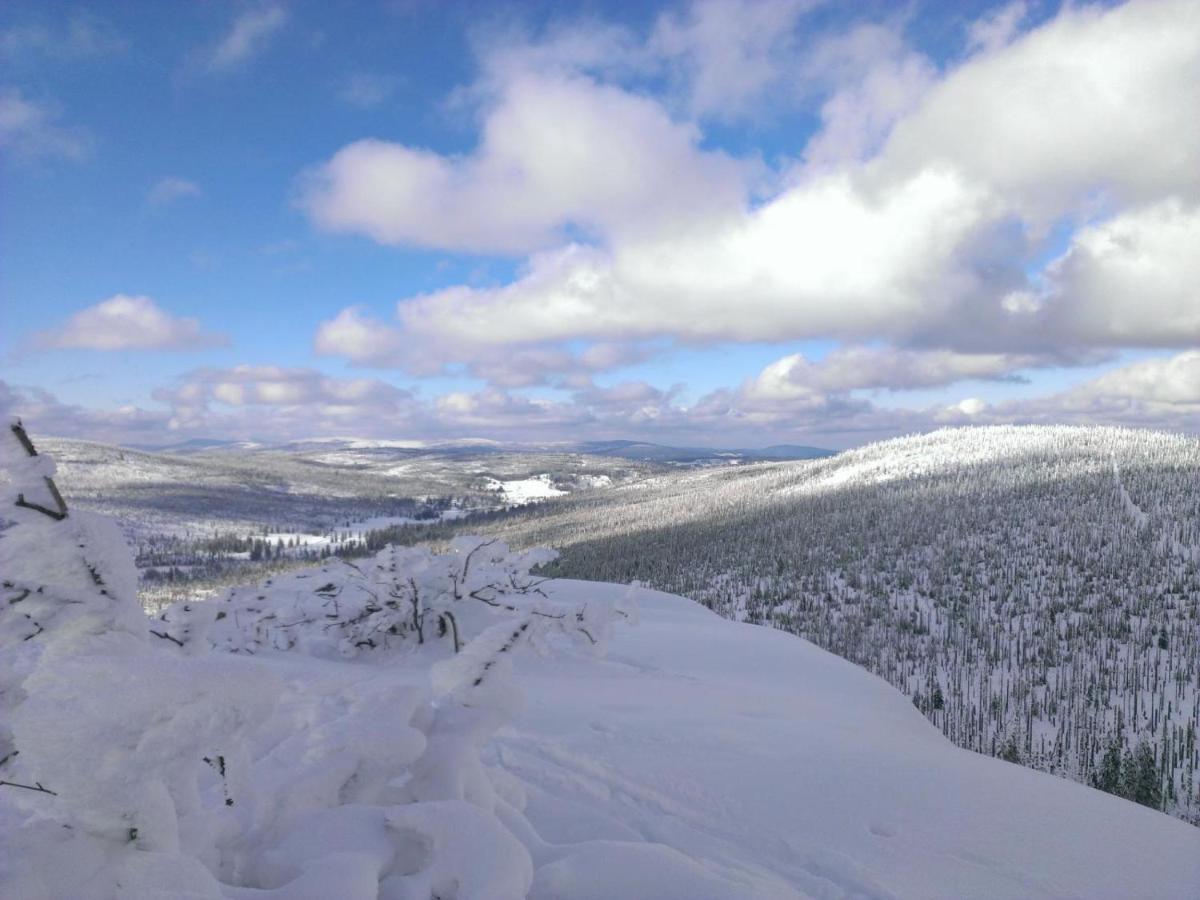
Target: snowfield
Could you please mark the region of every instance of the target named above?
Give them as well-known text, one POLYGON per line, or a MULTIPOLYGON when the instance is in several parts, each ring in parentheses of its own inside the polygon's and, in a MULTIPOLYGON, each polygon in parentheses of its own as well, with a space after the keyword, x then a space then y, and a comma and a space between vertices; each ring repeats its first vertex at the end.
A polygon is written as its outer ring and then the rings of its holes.
POLYGON ((0 751, 0 898, 279 900, 734 900, 766 898, 1195 898, 1200 891, 1200 829, 1112 795, 952 746, 897 689, 792 634, 727 620, 685 598, 638 587, 538 577, 556 554, 539 548, 515 553, 497 539, 460 536, 442 551, 389 545, 372 556, 289 571, 206 600, 176 603, 148 619, 137 605, 134 561, 112 521, 66 506, 54 483, 55 468, 15 424, 0 451, 0 751))
MULTIPOLYGON (((643 898, 699 900, 710 898, 1190 898, 1200 889, 1200 831, 1157 812, 1070 782, 955 748, 895 690, 852 664, 782 632, 727 621, 686 599, 643 589, 636 593, 641 622, 616 634, 607 657, 518 655, 515 665, 525 703, 481 754, 497 791, 523 807, 529 828, 513 827, 520 844, 493 846, 496 837, 444 834, 442 849, 470 858, 490 851, 510 859, 529 853, 532 898, 643 898)), ((228 688, 276 680, 284 686, 254 748, 253 780, 279 788, 279 821, 312 798, 289 799, 288 785, 327 792, 379 751, 380 740, 403 742, 373 711, 412 705, 428 683, 428 667, 401 659, 374 664, 279 652, 225 659, 228 688), (313 789, 313 771, 323 766, 328 784, 313 789)), ((379 875, 403 855, 395 826, 408 807, 353 803, 304 815, 289 839, 260 854, 249 888, 222 885, 197 862, 188 884, 146 876, 117 897, 508 897, 480 883, 458 895, 381 892, 379 875)), ((0 896, 112 896, 75 880, 65 895, 4 888, 24 842, 50 838, 0 805, 0 828, 18 843, 0 865, 0 896)), ((551 596, 567 603, 615 602, 629 592, 624 586, 566 581, 552 583, 551 596)), ((57 865, 77 876, 87 874, 61 856, 57 865)))
MULTIPOLYGON (((586 841, 634 842, 536 850, 535 897, 755 898, 1194 897, 1200 894, 1200 830, 1104 793, 952 746, 898 691, 853 665, 785 632, 729 622, 683 598, 643 589, 638 595, 641 623, 616 634, 606 659, 521 659, 518 672, 528 700, 524 712, 495 741, 498 761, 528 786, 526 815, 542 837, 554 843, 586 841)), ((581 599, 624 591, 620 586, 563 580, 554 591, 581 599)))
POLYGON ((489 478, 486 481, 487 490, 497 491, 502 494, 506 506, 520 506, 554 497, 565 495, 567 492, 554 486, 552 478, 549 474, 541 474, 526 479, 508 480, 502 481, 489 478))

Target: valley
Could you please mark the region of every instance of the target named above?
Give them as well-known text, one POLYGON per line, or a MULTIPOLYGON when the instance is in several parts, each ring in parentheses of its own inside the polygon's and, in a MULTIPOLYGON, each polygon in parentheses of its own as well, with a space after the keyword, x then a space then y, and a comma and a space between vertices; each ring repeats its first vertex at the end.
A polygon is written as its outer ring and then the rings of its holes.
POLYGON ((886 678, 957 745, 1140 799, 1194 823, 1200 822, 1200 611, 1200 443, 1190 438, 1119 429, 1006 427, 955 430, 889 441, 819 460, 680 466, 590 454, 489 447, 433 451, 381 446, 333 446, 150 455, 75 442, 46 442, 57 455, 70 501, 117 516, 138 552, 144 603, 150 608, 331 555, 362 556, 390 542, 443 544, 456 535, 479 533, 501 537, 516 547, 553 546, 562 554, 547 573, 571 578, 641 584, 691 597, 726 617, 795 633, 886 678))

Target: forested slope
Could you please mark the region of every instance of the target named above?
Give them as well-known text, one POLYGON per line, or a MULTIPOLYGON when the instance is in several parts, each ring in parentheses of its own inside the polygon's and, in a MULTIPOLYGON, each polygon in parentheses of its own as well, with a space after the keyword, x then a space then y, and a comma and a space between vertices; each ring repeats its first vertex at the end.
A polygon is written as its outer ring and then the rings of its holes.
POLYGON ((884 442, 811 463, 767 464, 671 475, 521 511, 492 526, 517 544, 552 544, 563 552, 554 572, 571 577, 647 584, 697 599, 725 615, 794 632, 879 674, 901 689, 957 744, 1105 788, 1199 822, 1197 729, 1200 713, 1200 441, 1137 430, 1053 427, 956 429, 884 442))

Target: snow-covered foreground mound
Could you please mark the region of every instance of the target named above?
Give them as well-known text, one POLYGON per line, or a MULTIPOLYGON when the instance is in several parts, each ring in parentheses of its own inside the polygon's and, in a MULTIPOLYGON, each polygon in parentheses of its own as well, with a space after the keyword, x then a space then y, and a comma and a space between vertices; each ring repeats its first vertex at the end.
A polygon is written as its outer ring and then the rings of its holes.
MULTIPOLYGON (((953 747, 899 692, 859 668, 785 632, 729 622, 683 598, 645 590, 638 592, 641 623, 618 634, 605 660, 521 660, 528 709, 496 741, 499 761, 528 785, 527 816, 540 833, 560 841, 594 839, 645 842, 641 848, 588 845, 576 852, 548 848, 535 856, 544 897, 948 897, 1038 897, 1131 898, 1200 896, 1200 831, 1156 812, 1077 784, 953 747)), ((565 581, 555 583, 556 595, 595 597, 624 590, 616 586, 565 581)))

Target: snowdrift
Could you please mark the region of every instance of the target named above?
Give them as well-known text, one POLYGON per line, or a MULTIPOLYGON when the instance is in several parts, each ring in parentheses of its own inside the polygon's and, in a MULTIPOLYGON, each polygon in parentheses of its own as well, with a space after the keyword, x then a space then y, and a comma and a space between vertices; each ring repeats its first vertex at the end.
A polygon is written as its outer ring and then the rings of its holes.
MULTIPOLYGON (((541 835, 557 840, 633 841, 620 853, 603 844, 578 851, 544 850, 535 882, 541 897, 669 897, 1042 898, 1184 898, 1200 896, 1200 830, 1151 810, 1078 784, 954 747, 895 688, 844 660, 784 632, 731 622, 683 598, 641 589, 638 627, 619 631, 604 660, 520 660, 520 678, 528 698, 527 709, 495 741, 497 760, 527 785, 527 817, 541 835)), ((554 585, 559 595, 601 597, 623 587, 564 580, 554 585)))

